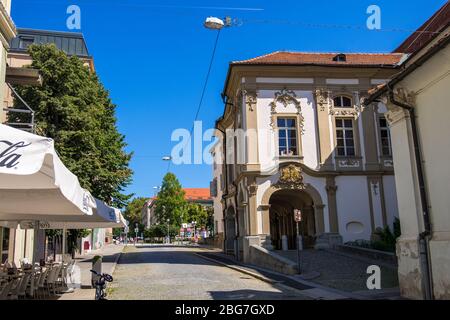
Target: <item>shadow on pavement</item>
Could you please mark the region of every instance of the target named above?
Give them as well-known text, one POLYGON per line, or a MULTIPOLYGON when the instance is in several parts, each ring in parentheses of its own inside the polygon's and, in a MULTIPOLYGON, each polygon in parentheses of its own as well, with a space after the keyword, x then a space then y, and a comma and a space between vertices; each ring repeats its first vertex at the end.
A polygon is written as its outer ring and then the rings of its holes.
POLYGON ((309 300, 312 299, 305 296, 294 295, 294 294, 290 295, 280 292, 275 292, 255 290, 236 290, 234 291, 209 291, 209 293, 214 300, 309 300))

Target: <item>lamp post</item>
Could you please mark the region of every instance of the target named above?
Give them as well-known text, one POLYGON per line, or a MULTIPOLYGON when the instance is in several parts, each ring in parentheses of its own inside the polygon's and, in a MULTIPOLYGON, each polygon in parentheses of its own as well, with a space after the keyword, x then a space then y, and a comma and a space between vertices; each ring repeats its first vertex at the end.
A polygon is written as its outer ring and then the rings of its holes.
POLYGON ((302 214, 300 209, 294 209, 294 219, 296 223, 296 229, 297 237, 296 235, 297 245, 297 259, 298 269, 298 273, 301 273, 301 267, 300 252, 302 249, 302 239, 300 235, 299 228, 299 224, 302 220, 302 214))
POLYGON ((169 222, 170 224, 170 219, 167 219, 167 229, 168 233, 167 234, 168 244, 170 244, 170 226, 169 222))
POLYGON ((194 242, 196 242, 196 237, 197 239, 196 234, 196 224, 197 222, 196 221, 192 221, 192 224, 194 228, 194 242))
POLYGON ((138 235, 139 228, 138 227, 138 223, 135 223, 135 246, 136 246, 138 235))

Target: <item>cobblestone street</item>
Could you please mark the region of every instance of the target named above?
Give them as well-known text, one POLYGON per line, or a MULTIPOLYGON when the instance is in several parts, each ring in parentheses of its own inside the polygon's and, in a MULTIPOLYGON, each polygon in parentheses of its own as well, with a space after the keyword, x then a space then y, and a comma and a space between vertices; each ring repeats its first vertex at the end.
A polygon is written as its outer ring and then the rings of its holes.
POLYGON ((231 299, 243 299, 247 300, 256 299, 309 299, 308 297, 301 295, 296 291, 264 282, 245 274, 214 263, 199 257, 195 253, 204 250, 200 248, 158 246, 127 246, 124 251, 114 272, 114 281, 108 289, 109 294, 108 298, 112 300, 125 299, 141 300, 152 299, 231 299))

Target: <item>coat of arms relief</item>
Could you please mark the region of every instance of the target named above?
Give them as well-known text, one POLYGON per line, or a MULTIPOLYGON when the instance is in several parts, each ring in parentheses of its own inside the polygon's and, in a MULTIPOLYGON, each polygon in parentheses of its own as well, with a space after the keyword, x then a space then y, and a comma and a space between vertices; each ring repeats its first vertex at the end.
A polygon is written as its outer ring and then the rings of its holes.
POLYGON ((292 164, 281 168, 280 171, 280 177, 278 181, 275 185, 276 188, 283 189, 289 189, 302 190, 306 188, 303 182, 302 170, 300 166, 292 164))

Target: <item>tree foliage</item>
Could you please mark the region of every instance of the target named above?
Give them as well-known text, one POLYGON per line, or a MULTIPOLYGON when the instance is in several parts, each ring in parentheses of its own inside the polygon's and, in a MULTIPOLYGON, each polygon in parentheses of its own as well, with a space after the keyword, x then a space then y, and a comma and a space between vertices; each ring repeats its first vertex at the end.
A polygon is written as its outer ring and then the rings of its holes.
POLYGON ((208 223, 208 220, 209 216, 207 211, 204 206, 201 205, 196 203, 189 203, 187 206, 187 222, 191 222, 195 221, 197 226, 200 227, 206 227, 208 223))
POLYGON ((186 219, 187 203, 184 197, 185 193, 181 185, 176 176, 172 173, 167 173, 163 179, 162 185, 155 204, 155 213, 158 221, 165 223, 169 219, 171 224, 179 227, 186 219))
POLYGON ((125 219, 129 222, 129 224, 131 231, 134 231, 134 228, 136 223, 141 224, 141 212, 144 205, 146 201, 146 198, 141 197, 137 197, 130 201, 127 206, 125 210, 124 215, 125 219))
MULTIPOLYGON (((74 56, 69 57, 63 52, 57 49, 55 45, 50 45, 33 45, 29 47, 28 51, 32 59, 31 67, 39 70, 42 77, 42 86, 17 86, 16 90, 34 110, 37 133, 54 139, 56 149, 63 162, 78 178, 82 186, 87 189, 96 197, 109 203, 113 197, 112 204, 120 208, 132 196, 123 194, 123 190, 131 181, 132 172, 128 166, 132 155, 125 152, 124 136, 119 133, 116 126, 115 107, 97 75, 89 70, 78 57, 74 56)), ((18 114, 9 116, 12 122, 20 121, 23 115, 18 114)), ((20 102, 15 100, 15 106, 20 106, 20 102)))
MULTIPOLYGON (((42 79, 42 86, 16 86, 17 93, 35 110, 36 132, 41 135, 52 138, 59 156, 68 169, 77 176, 82 186, 91 192, 94 197, 120 208, 131 196, 122 193, 124 189, 131 181, 132 172, 128 166, 132 155, 125 152, 124 136, 119 133, 116 126, 115 105, 110 101, 109 94, 100 82, 98 76, 90 71, 79 58, 75 56, 69 57, 63 52, 57 49, 54 44, 48 45, 31 45, 28 50, 32 60, 31 68, 38 69, 42 79)), ((77 245, 77 239, 86 235, 84 230, 70 230, 68 234, 68 249, 73 253, 77 245)), ((23 122, 24 114, 10 114, 8 121, 15 122, 23 122)), ((14 107, 21 108, 21 102, 15 99, 14 107)))

